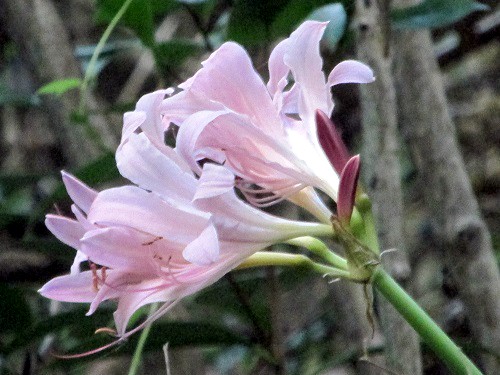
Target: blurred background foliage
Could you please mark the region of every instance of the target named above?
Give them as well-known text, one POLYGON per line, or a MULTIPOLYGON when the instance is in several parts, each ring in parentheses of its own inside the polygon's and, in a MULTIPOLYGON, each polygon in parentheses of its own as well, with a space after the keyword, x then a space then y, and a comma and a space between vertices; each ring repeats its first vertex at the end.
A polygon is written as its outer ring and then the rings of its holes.
MULTIPOLYGON (((67 272, 75 252, 55 239, 43 226, 44 215, 49 212, 69 213, 69 200, 60 181, 59 170, 65 168, 95 188, 124 184, 116 168, 113 151, 119 139, 122 112, 132 109, 140 95, 158 88, 174 86, 193 74, 207 55, 228 39, 247 47, 259 72, 266 77, 266 60, 273 45, 306 19, 330 21, 323 44, 326 71, 345 58, 354 58, 354 1, 250 0, 118 0, 18 1, 34 8, 28 19, 17 18, 16 7, 4 0, 0 5, 0 95, 0 355, 0 374, 124 374, 140 335, 117 348, 97 355, 73 360, 56 359, 52 353, 79 353, 110 341, 106 334, 93 334, 97 328, 112 326, 112 304, 85 318, 86 307, 52 302, 41 298, 35 291, 52 277, 67 272), (66 63, 77 67, 68 71, 49 49, 72 52, 66 63), (65 33, 55 32, 54 22, 60 26, 65 33), (51 19, 43 18, 44 11, 51 13, 51 19)), ((143 373, 166 373, 163 346, 168 343, 168 360, 173 374, 209 373, 226 374, 273 373, 307 374, 364 372, 356 364, 361 354, 351 346, 352 327, 342 306, 347 298, 345 288, 302 272, 268 269, 235 272, 185 302, 154 325, 144 348, 143 373)), ((391 11, 393 30, 432 28, 436 55, 445 76, 448 96, 471 179, 494 238, 495 249, 499 248, 500 123, 499 64, 500 9, 495 1, 449 0, 426 0, 415 6, 391 11)), ((426 309, 450 332, 474 349, 464 328, 462 312, 447 281, 445 272, 431 253, 414 253, 412 261, 417 276, 413 290, 426 309)), ((334 89, 336 105, 334 117, 351 149, 358 148, 360 127, 359 100, 355 86, 334 89)), ((403 149, 401 163, 404 174, 409 232, 416 238, 425 234, 425 226, 412 226, 412 218, 419 215, 419 192, 412 188, 413 166, 403 149)), ((375 359, 382 349, 382 341, 377 336, 368 343, 368 353, 375 359)), ((434 357, 424 350, 427 374, 437 373, 434 357)), ((145 318, 146 310, 136 315, 135 322, 145 318)))

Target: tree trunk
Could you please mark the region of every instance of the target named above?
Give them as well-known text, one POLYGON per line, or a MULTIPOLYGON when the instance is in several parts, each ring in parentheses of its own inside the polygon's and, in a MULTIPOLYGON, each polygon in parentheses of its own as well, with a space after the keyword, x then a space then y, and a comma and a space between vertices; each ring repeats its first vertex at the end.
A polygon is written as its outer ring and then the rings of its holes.
MULTIPOLYGON (((399 144, 398 146, 395 90, 392 75, 392 60, 388 28, 388 2, 382 2, 357 0, 358 20, 358 57, 375 69, 376 82, 362 87, 363 135, 363 159, 364 171, 374 206, 374 211, 382 250, 396 247, 397 251, 383 255, 384 266, 399 282, 404 284, 410 276, 410 268, 403 238, 403 210, 400 169, 398 156, 399 144)), ((396 373, 410 375, 423 373, 418 336, 390 304, 381 298, 379 303, 381 322, 385 337, 385 351, 388 368, 396 373)))
MULTIPOLYGON (((437 250, 443 252, 445 262, 456 284, 460 297, 463 301, 475 339, 481 348, 496 353, 497 357, 484 355, 483 364, 488 373, 495 374, 500 373, 500 364, 497 359, 500 352, 500 278, 493 252, 490 235, 480 213, 457 143, 454 125, 450 116, 440 73, 433 51, 430 32, 426 30, 398 32, 394 37, 395 63, 401 128, 419 174, 420 180, 435 231, 443 246, 437 250)), ((408 6, 415 2, 407 0, 395 0, 395 5, 408 6)))

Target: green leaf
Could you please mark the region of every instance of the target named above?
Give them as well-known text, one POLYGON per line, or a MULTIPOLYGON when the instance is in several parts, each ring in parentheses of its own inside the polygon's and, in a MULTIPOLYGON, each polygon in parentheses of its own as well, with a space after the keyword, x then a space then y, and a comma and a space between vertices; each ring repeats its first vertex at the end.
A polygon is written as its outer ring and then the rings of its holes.
POLYGON ((270 39, 270 31, 269 26, 277 15, 287 3, 285 0, 273 1, 262 0, 246 1, 240 0, 235 2, 234 7, 230 15, 227 32, 227 38, 248 46, 253 46, 265 43, 270 39))
POLYGON ((334 49, 344 34, 347 24, 347 14, 342 3, 332 3, 315 9, 307 18, 308 19, 319 21, 330 21, 326 29, 322 40, 327 44, 330 49, 334 49))
POLYGON ((301 22, 317 8, 331 3, 327 0, 314 0, 310 1, 296 0, 291 0, 286 5, 275 17, 271 26, 272 36, 273 39, 280 37, 288 36, 301 22))
POLYGON ((219 324, 204 322, 157 322, 153 328, 155 334, 150 337, 146 345, 146 349, 156 350, 167 342, 169 343, 169 347, 200 346, 201 345, 220 345, 249 344, 249 339, 232 331, 225 326, 219 324))
POLYGON ((24 216, 28 214, 31 210, 34 202, 33 198, 33 194, 29 186, 25 186, 16 190, 10 194, 4 199, 0 200, 0 212, 7 212, 15 215, 24 216))
MULTIPOLYGON (((134 31, 137 36, 145 46, 152 48, 154 45, 154 31, 153 8, 151 4, 151 0, 133 0, 132 2, 123 16, 120 22, 134 31)), ((100 0, 98 3, 96 19, 98 23, 109 23, 113 18, 123 4, 124 0, 100 0)))
MULTIPOLYGON (((2 283, 0 283, 0 331, 3 334, 13 332, 21 331, 30 326, 32 321, 31 309, 25 298, 24 292, 22 289, 2 283)), ((1 340, 2 335, 0 335, 1 340)))
POLYGON ((438 28, 448 26, 460 20, 473 12, 489 10, 488 6, 473 0, 426 0, 416 5, 401 9, 394 9, 391 13, 394 29, 438 28))
POLYGON ((97 328, 107 325, 112 316, 112 309, 100 308, 90 317, 86 317, 85 314, 88 310, 88 306, 78 306, 70 311, 57 314, 41 320, 32 325, 26 325, 18 333, 12 342, 6 347, 5 352, 8 353, 24 347, 43 338, 47 335, 52 333, 56 333, 64 329, 68 328, 74 337, 90 337, 97 328))
POLYGON ((29 185, 31 186, 37 183, 43 176, 42 174, 26 174, 20 173, 16 174, 8 173, 0 173, 0 201, 4 195, 8 195, 29 185))
POLYGON ((209 0, 175 0, 179 3, 184 4, 199 4, 207 2, 209 0))
POLYGON ((37 94, 42 95, 53 94, 59 96, 63 94, 72 89, 78 88, 82 83, 81 79, 77 78, 69 78, 65 79, 57 80, 47 83, 37 90, 37 94))
POLYGON ((189 57, 202 51, 201 47, 197 44, 189 40, 175 39, 154 45, 154 55, 157 63, 162 69, 173 67, 177 67, 183 63, 189 57))

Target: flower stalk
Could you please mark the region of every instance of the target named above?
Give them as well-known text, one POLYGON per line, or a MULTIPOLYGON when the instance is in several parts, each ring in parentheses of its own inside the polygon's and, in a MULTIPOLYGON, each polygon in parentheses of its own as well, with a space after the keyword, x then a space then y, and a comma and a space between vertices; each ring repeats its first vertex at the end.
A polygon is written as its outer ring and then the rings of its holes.
POLYGON ((350 273, 345 270, 317 263, 313 261, 305 255, 276 252, 258 252, 247 258, 244 262, 239 265, 236 269, 243 269, 256 267, 269 266, 304 267, 318 273, 336 278, 339 277, 346 278, 350 278, 350 273))
POLYGON ((391 276, 380 267, 378 266, 373 275, 372 284, 394 307, 415 330, 419 334, 422 339, 447 366, 455 375, 481 375, 482 373, 463 352, 441 329, 417 303, 403 290, 391 276))
MULTIPOLYGON (((365 270, 371 274, 369 281, 387 300, 415 330, 423 340, 446 365, 455 375, 481 375, 482 373, 475 365, 432 319, 399 285, 379 264, 365 270)), ((361 220, 356 220, 357 228, 357 232, 362 234, 360 240, 368 246, 374 257, 379 258, 380 249, 370 201, 368 197, 364 196, 358 204, 359 214, 361 220)), ((340 233, 333 220, 334 228, 339 238, 345 237, 340 233)), ((345 253, 350 253, 347 249, 345 253)))

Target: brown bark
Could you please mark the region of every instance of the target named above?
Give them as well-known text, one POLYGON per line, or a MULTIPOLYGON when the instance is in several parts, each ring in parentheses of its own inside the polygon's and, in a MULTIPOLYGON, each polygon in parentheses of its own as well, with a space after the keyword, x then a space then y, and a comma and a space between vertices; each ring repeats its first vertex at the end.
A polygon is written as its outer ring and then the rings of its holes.
MULTIPOLYGON (((442 81, 437 63, 434 55, 429 30, 400 32, 394 36, 395 61, 400 119, 400 124, 419 174, 421 186, 425 193, 426 204, 430 212, 430 218, 442 247, 436 250, 443 252, 444 260, 452 275, 460 297, 463 301, 476 342, 483 348, 496 353, 497 357, 484 355, 484 366, 489 374, 500 373, 500 364, 496 359, 500 353, 500 277, 493 253, 490 235, 480 213, 456 140, 455 128, 449 112, 442 81)), ((413 1, 405 0, 395 0, 395 5, 402 6, 412 5, 413 1)))
MULTIPOLYGON (((381 249, 395 248, 399 250, 383 256, 384 267, 400 282, 404 284, 410 278, 410 269, 403 237, 403 210, 400 169, 398 157, 396 102, 395 91, 391 68, 392 62, 388 25, 388 2, 382 2, 357 0, 358 20, 358 57, 375 69, 376 82, 362 87, 363 133, 363 157, 364 171, 373 203, 381 249)), ((388 368, 397 373, 410 375, 423 373, 418 336, 390 304, 381 298, 379 304, 381 322, 385 337, 385 351, 388 368)))

